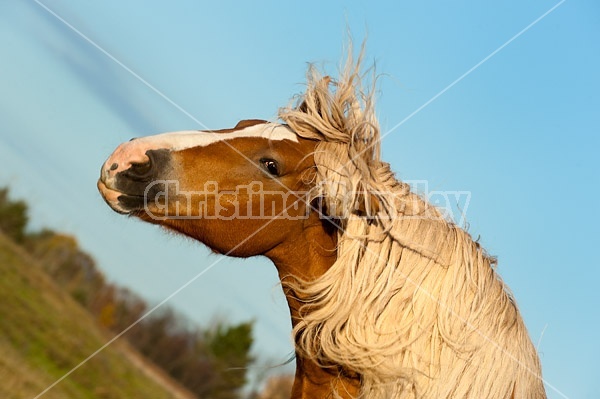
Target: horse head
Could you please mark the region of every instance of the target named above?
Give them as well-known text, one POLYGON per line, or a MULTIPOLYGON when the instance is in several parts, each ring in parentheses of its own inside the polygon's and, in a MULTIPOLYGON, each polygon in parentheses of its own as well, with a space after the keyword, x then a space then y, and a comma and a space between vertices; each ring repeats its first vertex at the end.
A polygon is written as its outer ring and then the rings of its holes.
POLYGON ((117 212, 134 216, 151 223, 158 224, 196 239, 208 245, 214 252, 243 257, 279 252, 275 249, 297 240, 297 236, 308 223, 315 224, 311 202, 315 171, 313 156, 317 141, 300 137, 286 125, 258 120, 243 120, 231 129, 211 131, 181 131, 133 139, 120 145, 102 166, 98 187, 107 204, 117 212))

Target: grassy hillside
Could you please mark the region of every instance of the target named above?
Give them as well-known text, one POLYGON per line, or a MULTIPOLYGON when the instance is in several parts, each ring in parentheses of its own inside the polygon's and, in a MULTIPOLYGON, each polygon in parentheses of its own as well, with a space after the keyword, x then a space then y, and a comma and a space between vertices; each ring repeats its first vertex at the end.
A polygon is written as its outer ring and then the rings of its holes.
MULTIPOLYGON (((111 338, 99 329, 89 314, 66 293, 61 292, 30 256, 0 232, 0 399, 33 398, 99 348, 111 338)), ((118 342, 100 353, 44 395, 43 399, 128 398, 175 398, 173 394, 134 367, 118 342)))

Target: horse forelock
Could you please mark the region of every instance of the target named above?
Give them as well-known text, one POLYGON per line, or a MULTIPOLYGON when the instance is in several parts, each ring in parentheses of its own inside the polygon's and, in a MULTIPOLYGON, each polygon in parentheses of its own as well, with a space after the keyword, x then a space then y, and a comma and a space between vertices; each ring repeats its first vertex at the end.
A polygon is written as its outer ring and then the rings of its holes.
POLYGON ((545 397, 540 375, 539 361, 514 302, 494 268, 495 260, 487 255, 468 233, 444 218, 438 210, 395 178, 388 165, 380 161, 379 148, 380 131, 374 112, 373 91, 364 92, 361 85, 360 65, 362 53, 354 63, 351 52, 338 81, 322 76, 313 67, 309 68, 307 91, 295 106, 280 110, 280 117, 301 137, 320 140, 314 155, 317 172, 316 184, 330 216, 339 224, 337 261, 326 273, 312 281, 288 282, 290 288, 306 302, 300 322, 294 328, 298 352, 326 366, 337 364, 361 375, 362 397, 379 399, 390 398, 510 397, 514 391, 533 398, 545 397), (359 212, 356 204, 373 202, 375 210, 359 212))
POLYGON ((364 89, 362 82, 365 76, 361 72, 362 50, 354 64, 351 48, 347 62, 339 79, 335 80, 328 76, 323 76, 313 65, 308 68, 306 92, 296 100, 296 105, 281 109, 279 116, 286 123, 301 137, 320 141, 314 152, 315 163, 318 174, 316 184, 326 203, 330 216, 343 219, 350 215, 357 207, 370 213, 373 195, 366 192, 377 193, 375 172, 380 166, 380 134, 378 122, 374 110, 374 90, 364 89))

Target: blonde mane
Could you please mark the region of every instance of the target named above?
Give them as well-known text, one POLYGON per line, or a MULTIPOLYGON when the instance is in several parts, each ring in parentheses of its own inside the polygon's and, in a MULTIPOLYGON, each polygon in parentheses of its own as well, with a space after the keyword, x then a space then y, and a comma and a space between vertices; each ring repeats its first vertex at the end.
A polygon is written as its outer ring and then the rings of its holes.
POLYGON ((287 284, 304 302, 302 318, 294 329, 298 352, 325 367, 340 365, 346 370, 360 375, 362 389, 360 398, 379 399, 404 398, 545 398, 539 361, 514 300, 495 270, 495 262, 465 231, 442 217, 440 212, 395 178, 388 164, 381 161, 379 144, 380 132, 374 109, 373 88, 363 88, 360 68, 363 50, 355 63, 351 49, 337 81, 323 76, 313 67, 309 67, 307 88, 297 105, 282 109, 279 116, 300 136, 320 141, 314 155, 317 173, 315 195, 322 199, 326 212, 339 227, 337 261, 325 274, 313 281, 296 281, 287 284))

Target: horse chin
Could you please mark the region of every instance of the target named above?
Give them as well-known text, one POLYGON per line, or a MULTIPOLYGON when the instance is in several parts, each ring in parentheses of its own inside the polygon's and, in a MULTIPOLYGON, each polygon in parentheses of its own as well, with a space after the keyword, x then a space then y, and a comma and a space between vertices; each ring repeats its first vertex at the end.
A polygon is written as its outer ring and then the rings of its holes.
POLYGON ((117 197, 119 208, 124 210, 125 212, 130 214, 136 212, 143 212, 145 209, 145 203, 146 205, 145 197, 136 195, 122 194, 117 197))

